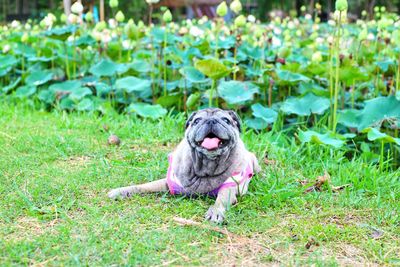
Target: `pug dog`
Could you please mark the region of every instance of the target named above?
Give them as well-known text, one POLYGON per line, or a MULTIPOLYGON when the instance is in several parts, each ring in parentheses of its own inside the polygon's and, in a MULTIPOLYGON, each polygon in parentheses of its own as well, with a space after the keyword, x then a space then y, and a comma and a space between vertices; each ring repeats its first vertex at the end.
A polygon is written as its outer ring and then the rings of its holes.
POLYGON ((166 178, 139 185, 134 185, 113 189, 108 193, 108 197, 112 199, 126 198, 136 194, 151 193, 168 191, 172 194, 181 194, 189 196, 201 194, 207 194, 216 198, 215 204, 210 207, 205 215, 205 219, 217 223, 222 223, 225 217, 225 213, 237 200, 237 196, 245 194, 252 176, 260 171, 260 167, 254 154, 248 151, 240 137, 241 127, 240 119, 234 111, 215 108, 208 108, 192 113, 186 123, 185 136, 173 153, 169 155, 169 165, 166 178))

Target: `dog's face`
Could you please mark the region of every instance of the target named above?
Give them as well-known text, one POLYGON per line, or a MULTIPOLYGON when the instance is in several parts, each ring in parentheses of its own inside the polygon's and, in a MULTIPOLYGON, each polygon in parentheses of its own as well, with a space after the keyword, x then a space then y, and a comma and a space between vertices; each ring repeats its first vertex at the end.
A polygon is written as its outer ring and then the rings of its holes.
POLYGON ((195 112, 192 114, 186 123, 186 129, 185 136, 191 148, 201 153, 210 159, 220 156, 227 153, 235 147, 239 138, 240 130, 240 119, 234 111, 227 111, 216 108, 210 108, 195 112))

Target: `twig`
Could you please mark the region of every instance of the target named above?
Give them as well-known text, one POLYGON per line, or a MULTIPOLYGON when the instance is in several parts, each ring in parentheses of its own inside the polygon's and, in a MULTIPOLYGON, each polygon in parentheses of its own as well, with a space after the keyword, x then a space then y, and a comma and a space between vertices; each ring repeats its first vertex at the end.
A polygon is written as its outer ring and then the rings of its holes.
POLYGON ((234 235, 235 234, 231 233, 225 229, 221 229, 217 227, 205 225, 201 224, 203 223, 198 222, 188 219, 178 217, 174 217, 173 220, 175 222, 180 225, 185 226, 195 226, 200 228, 214 231, 225 235, 230 236, 234 235))

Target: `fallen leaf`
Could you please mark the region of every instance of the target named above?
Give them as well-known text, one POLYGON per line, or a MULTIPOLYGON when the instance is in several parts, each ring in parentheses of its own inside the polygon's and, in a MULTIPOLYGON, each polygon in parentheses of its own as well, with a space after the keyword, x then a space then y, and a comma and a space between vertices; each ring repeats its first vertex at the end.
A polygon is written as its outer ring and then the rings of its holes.
POLYGON ((308 241, 305 246, 306 249, 310 249, 313 246, 319 246, 319 244, 316 239, 312 236, 308 238, 308 241))
POLYGON ((332 186, 331 188, 332 192, 337 192, 342 190, 348 187, 352 186, 352 184, 343 184, 345 185, 337 186, 332 186))
POLYGON ((264 159, 264 163, 267 165, 276 165, 277 163, 277 161, 268 159, 264 159))
POLYGON ((310 183, 308 180, 299 180, 298 183, 299 181, 300 185, 304 186, 310 183))
POLYGON ((383 237, 384 233, 382 230, 374 228, 371 233, 370 236, 371 238, 376 239, 381 239, 379 238, 383 237))
POLYGON ((204 229, 212 230, 213 231, 218 232, 225 235, 236 235, 234 234, 229 232, 226 228, 222 229, 218 227, 211 226, 205 225, 199 222, 198 222, 188 219, 178 217, 174 217, 173 220, 175 222, 180 225, 185 226, 195 226, 204 229))
POLYGON ((330 177, 330 176, 326 170, 323 176, 318 176, 314 184, 306 189, 304 192, 305 193, 307 193, 317 191, 321 191, 323 185, 329 183, 330 177))

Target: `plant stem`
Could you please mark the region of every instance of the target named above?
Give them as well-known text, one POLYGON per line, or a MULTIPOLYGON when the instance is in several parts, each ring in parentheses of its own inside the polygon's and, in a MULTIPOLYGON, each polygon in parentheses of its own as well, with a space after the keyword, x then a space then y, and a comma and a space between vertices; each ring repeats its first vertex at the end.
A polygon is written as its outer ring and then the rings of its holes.
POLYGON ((68 50, 66 42, 64 42, 64 45, 66 57, 65 63, 66 71, 67 79, 69 80, 71 76, 70 74, 69 65, 68 50))
POLYGON ((164 94, 162 95, 166 96, 167 94, 167 70, 166 57, 166 53, 167 39, 167 26, 166 24, 164 34, 163 51, 164 70, 164 94))
POLYGON ((337 35, 335 47, 336 51, 336 65, 335 80, 334 97, 334 101, 333 122, 333 132, 336 132, 337 120, 337 111, 338 101, 339 85, 339 81, 340 61, 340 56, 339 51, 341 32, 341 17, 342 13, 343 12, 339 11, 339 18, 338 22, 337 35))
POLYGON ((384 142, 382 139, 381 143, 381 147, 380 158, 380 168, 381 172, 383 170, 384 156, 384 142))
POLYGON ((400 89, 400 84, 399 86, 400 80, 400 55, 399 53, 398 64, 397 69, 396 84, 396 91, 397 93, 400 89))
POLYGON ((332 103, 333 95, 333 57, 333 45, 330 45, 329 54, 329 82, 330 100, 330 108, 331 112, 329 122, 328 120, 329 127, 330 129, 333 125, 333 107, 332 103))
POLYGON ((217 17, 216 22, 216 27, 215 42, 215 58, 217 59, 219 58, 218 49, 219 33, 219 22, 217 17))
MULTIPOLYGON (((212 102, 214 91, 216 87, 216 81, 214 78, 212 81, 212 86, 210 90, 209 97, 209 107, 211 108, 212 106, 212 102)), ((218 102, 217 105, 218 107, 218 102)))
POLYGON ((236 31, 236 27, 234 30, 235 41, 234 52, 234 70, 235 70, 233 74, 233 80, 236 80, 236 69, 237 63, 236 65, 237 51, 237 45, 238 47, 237 40, 237 36, 238 38, 236 31))

